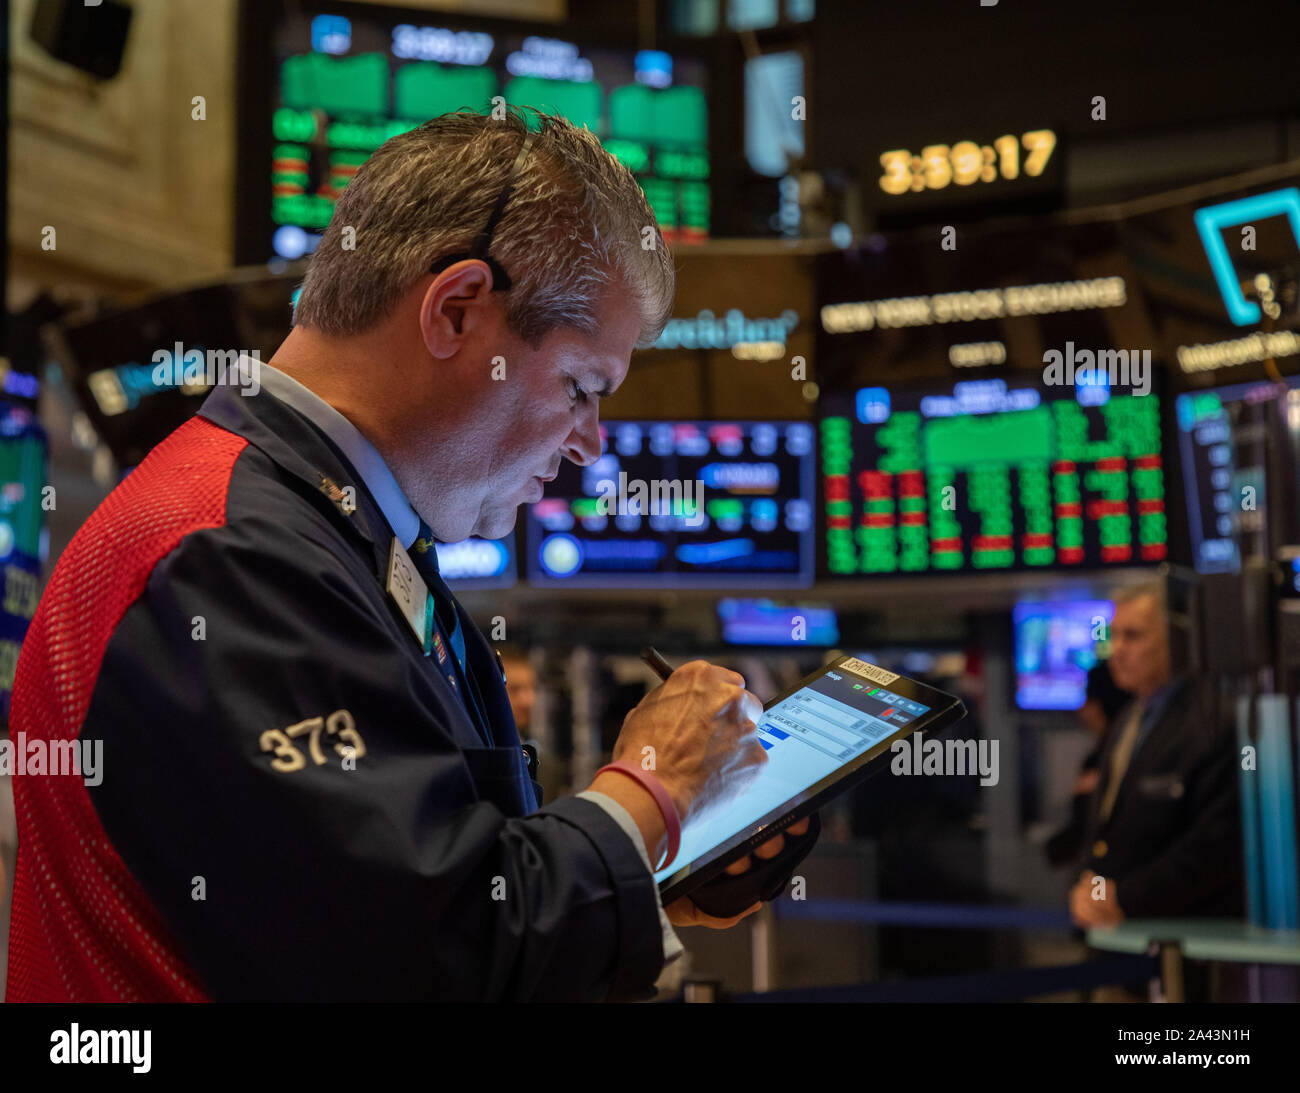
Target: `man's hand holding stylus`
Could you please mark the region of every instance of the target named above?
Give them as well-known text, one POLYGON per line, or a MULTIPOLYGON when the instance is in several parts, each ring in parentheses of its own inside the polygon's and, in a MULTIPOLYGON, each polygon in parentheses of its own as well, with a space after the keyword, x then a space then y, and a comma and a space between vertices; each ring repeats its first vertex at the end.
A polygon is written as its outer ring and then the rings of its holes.
MULTIPOLYGON (((681 666, 628 714, 613 752, 613 760, 633 762, 656 774, 676 807, 683 826, 708 807, 724 804, 747 790, 769 759, 757 736, 757 722, 762 712, 761 702, 746 689, 741 675, 698 659, 681 666)), ((627 808, 641 829, 652 862, 661 860, 665 827, 651 795, 633 781, 608 772, 597 777, 590 788, 610 795, 627 808)), ((702 925, 726 929, 758 909, 759 902, 734 918, 718 919, 700 912, 686 896, 665 908, 673 925, 702 925)), ((779 834, 753 851, 759 859, 770 859, 784 847, 784 834, 779 834)), ((729 866, 727 872, 735 875, 753 867, 748 855, 729 866)), ((788 829, 791 835, 804 834, 810 821, 806 818, 788 829)))

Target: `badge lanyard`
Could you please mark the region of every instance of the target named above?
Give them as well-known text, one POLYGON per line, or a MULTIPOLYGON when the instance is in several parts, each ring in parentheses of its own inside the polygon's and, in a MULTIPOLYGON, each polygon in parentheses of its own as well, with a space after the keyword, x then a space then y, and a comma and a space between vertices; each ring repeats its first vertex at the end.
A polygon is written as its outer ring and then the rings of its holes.
MULTIPOLYGON (((426 615, 425 655, 435 657, 441 670, 462 701, 487 743, 492 744, 490 733, 487 729, 487 719, 477 693, 477 689, 469 675, 464 638, 458 617, 452 634, 447 638, 442 620, 438 618, 437 601, 432 591, 429 591, 426 615), (448 644, 452 655, 448 655, 448 644)), ((449 609, 454 611, 454 605, 449 604, 449 609)))
POLYGON ((394 536, 390 550, 387 584, 387 591, 401 611, 421 645, 426 656, 432 656, 481 736, 490 747, 493 742, 486 715, 468 670, 465 642, 453 598, 436 569, 436 559, 431 565, 427 551, 415 562, 394 536), (438 618, 439 594, 450 612, 450 623, 446 624, 438 618))

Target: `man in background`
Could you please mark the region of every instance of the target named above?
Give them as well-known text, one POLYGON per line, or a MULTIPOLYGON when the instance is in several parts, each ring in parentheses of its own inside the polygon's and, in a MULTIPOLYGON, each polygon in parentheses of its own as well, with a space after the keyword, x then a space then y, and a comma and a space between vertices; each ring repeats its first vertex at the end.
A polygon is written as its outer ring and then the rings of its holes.
POLYGON ((521 741, 528 741, 533 734, 531 728, 531 716, 536 700, 536 672, 531 662, 522 650, 513 646, 503 646, 498 648, 505 677, 507 693, 521 741))
POLYGON ((1172 673, 1163 585, 1157 583, 1123 591, 1115 596, 1109 666, 1115 683, 1135 696, 1114 723, 1099 761, 1100 777, 1091 802, 1080 877, 1069 894, 1070 914, 1081 928, 1115 926, 1126 918, 1233 916, 1244 914, 1239 794, 1234 737, 1229 723, 1217 710, 1212 689, 1172 673))

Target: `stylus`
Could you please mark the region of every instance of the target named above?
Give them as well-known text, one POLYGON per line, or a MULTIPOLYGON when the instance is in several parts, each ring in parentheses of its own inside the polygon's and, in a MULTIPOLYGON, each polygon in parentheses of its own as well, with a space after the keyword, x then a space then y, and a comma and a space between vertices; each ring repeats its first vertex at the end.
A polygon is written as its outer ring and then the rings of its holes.
POLYGON ((641 653, 641 658, 662 680, 666 681, 674 670, 662 655, 652 646, 646 646, 641 653))

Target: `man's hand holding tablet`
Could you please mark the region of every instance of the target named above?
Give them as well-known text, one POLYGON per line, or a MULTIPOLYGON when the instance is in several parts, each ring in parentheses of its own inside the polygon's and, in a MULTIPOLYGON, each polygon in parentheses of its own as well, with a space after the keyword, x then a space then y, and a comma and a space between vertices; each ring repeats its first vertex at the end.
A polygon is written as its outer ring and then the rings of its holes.
POLYGON ((889 754, 897 742, 915 732, 943 729, 965 715, 961 699, 850 655, 838 657, 769 702, 759 717, 757 735, 769 759, 739 793, 698 815, 682 833, 677 857, 654 870, 665 906, 675 906, 681 897, 689 897, 698 909, 726 922, 752 912, 755 901, 776 899, 815 842, 820 826, 815 817, 820 806, 889 765, 889 754), (783 850, 776 843, 776 832, 799 833, 812 818, 812 831, 783 850), (760 860, 779 853, 781 857, 764 866, 760 860), (749 869, 752 854, 761 859, 749 869))
MULTIPOLYGON (((722 807, 742 796, 769 760, 756 732, 763 706, 745 687, 742 675, 697 659, 676 670, 628 714, 613 753, 614 762, 633 765, 657 778, 673 804, 683 827, 705 810, 722 807)), ((648 788, 639 788, 624 775, 625 772, 601 771, 591 787, 616 798, 632 815, 645 839, 647 851, 655 863, 661 861, 667 828, 662 812, 648 788)), ((699 925, 727 929, 762 906, 758 900, 738 915, 724 919, 704 913, 686 896, 666 906, 666 912, 673 925, 699 925)), ((785 847, 785 835, 778 834, 752 851, 761 862, 775 857, 785 847)), ((726 868, 733 877, 754 867, 749 854, 726 868)), ((807 817, 789 829, 791 836, 805 833, 810 823, 807 817)))
MULTIPOLYGON (((705 926, 717 929, 729 928, 760 909, 763 904, 758 900, 740 914, 730 918, 718 918, 707 914, 699 909, 689 896, 683 896, 668 905, 664 910, 673 926, 705 926)), ((761 860, 768 860, 776 856, 785 848, 785 834, 779 834, 754 849, 753 856, 761 860)), ((725 868, 728 875, 738 875, 752 868, 751 857, 747 855, 725 868)), ((811 817, 806 817, 786 829, 793 836, 800 836, 806 833, 811 823, 811 817)))

